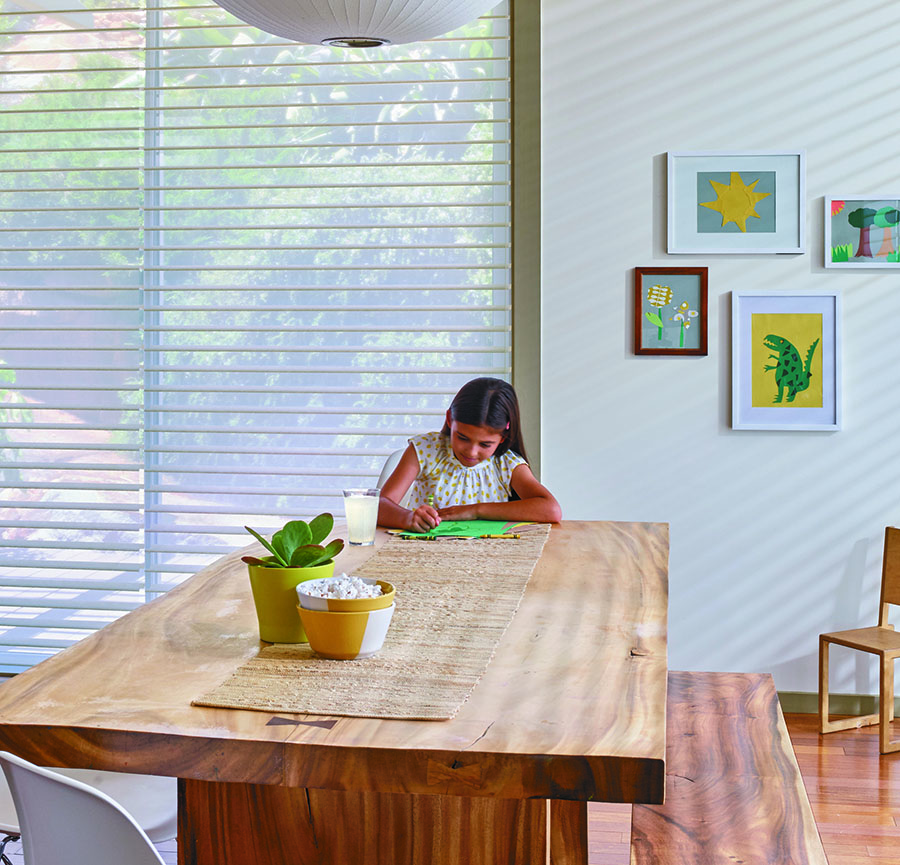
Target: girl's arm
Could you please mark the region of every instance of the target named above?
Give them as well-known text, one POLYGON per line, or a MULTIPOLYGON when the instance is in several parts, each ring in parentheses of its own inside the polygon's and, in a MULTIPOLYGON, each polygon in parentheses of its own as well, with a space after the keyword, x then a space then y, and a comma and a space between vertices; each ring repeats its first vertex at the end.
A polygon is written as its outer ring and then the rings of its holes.
POLYGON ((438 512, 443 519, 469 519, 517 520, 555 523, 561 519, 561 509, 556 499, 535 477, 527 464, 521 464, 514 469, 511 479, 511 486, 521 500, 515 501, 482 503, 441 508, 438 512))
POLYGON ((413 511, 406 508, 399 504, 418 474, 419 464, 414 447, 409 445, 397 466, 382 488, 379 505, 378 524, 386 527, 404 529, 421 532, 427 531, 440 523, 441 519, 436 509, 427 505, 421 506, 413 511))

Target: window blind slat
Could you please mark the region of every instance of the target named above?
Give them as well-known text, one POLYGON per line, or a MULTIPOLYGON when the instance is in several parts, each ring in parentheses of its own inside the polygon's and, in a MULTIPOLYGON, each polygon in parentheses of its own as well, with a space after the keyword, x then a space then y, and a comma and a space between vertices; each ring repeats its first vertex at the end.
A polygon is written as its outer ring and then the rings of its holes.
POLYGON ((33 597, 27 596, 28 588, 23 588, 20 592, 12 593, 0 589, 0 604, 5 607, 26 608, 47 608, 50 603, 55 611, 69 609, 81 612, 119 611, 126 612, 136 608, 144 601, 139 591, 125 593, 129 599, 113 600, 106 600, 95 598, 96 592, 89 590, 72 590, 62 587, 65 591, 57 591, 52 598, 47 598, 47 592, 43 589, 33 597), (74 597, 65 597, 69 593, 74 597))
MULTIPOLYGON (((4 633, 5 642, 0 645, 19 645, 22 641, 22 635, 17 634, 15 639, 8 637, 5 629, 10 628, 15 629, 32 628, 44 631, 62 629, 83 631, 85 634, 98 629, 115 620, 117 616, 112 614, 106 618, 79 616, 69 619, 62 613, 48 615, 44 612, 35 612, 28 610, 20 610, 16 614, 5 615, 0 611, 0 632, 4 633)), ((39 644, 26 635, 26 639, 34 646, 39 644)))
POLYGON ((164 10, 139 0, 85 9, 57 0, 57 8, 2 9, 0 113, 5 131, 0 164, 0 673, 21 670, 174 586, 216 557, 248 545, 247 523, 271 532, 287 519, 341 511, 341 487, 374 484, 386 455, 405 446, 409 435, 439 427, 451 396, 473 375, 510 376, 510 18, 505 4, 460 31, 419 45, 356 52, 295 45, 246 26, 212 3, 168 1, 164 10))

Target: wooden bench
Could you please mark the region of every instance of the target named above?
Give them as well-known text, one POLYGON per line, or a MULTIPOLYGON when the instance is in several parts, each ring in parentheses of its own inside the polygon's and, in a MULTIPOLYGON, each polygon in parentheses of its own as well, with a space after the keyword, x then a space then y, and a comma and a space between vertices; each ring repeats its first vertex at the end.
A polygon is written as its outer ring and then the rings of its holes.
POLYGON ((666 769, 666 803, 658 806, 638 805, 633 808, 631 865, 817 865, 828 865, 770 675, 757 674, 670 672, 668 681, 666 769))

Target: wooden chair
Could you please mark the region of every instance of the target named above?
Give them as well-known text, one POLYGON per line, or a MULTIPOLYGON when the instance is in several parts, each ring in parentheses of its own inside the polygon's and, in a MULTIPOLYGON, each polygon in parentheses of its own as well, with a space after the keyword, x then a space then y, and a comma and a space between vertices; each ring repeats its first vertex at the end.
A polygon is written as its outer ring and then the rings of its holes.
POLYGON ((894 717, 894 660, 900 656, 900 635, 888 621, 890 604, 900 605, 900 528, 886 527, 885 532, 879 619, 877 627, 861 628, 824 634, 819 636, 819 729, 821 734, 880 723, 880 750, 882 754, 900 751, 900 741, 890 741, 890 724, 894 717), (829 648, 832 643, 876 655, 880 658, 879 713, 837 720, 829 720, 828 678, 829 674, 829 648))

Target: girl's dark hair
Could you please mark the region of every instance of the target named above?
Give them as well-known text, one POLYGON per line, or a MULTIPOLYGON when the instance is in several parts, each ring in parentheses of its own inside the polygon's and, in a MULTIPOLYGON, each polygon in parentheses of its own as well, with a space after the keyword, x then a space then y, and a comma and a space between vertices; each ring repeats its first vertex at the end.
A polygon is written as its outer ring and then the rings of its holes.
MULTIPOLYGON (((497 378, 482 377, 471 380, 462 387, 452 401, 449 409, 451 418, 461 423, 489 428, 500 432, 505 437, 495 452, 495 456, 499 456, 511 449, 528 461, 522 436, 519 406, 515 391, 510 384, 497 378)), ((446 423, 441 431, 445 435, 449 434, 449 427, 446 423)))

